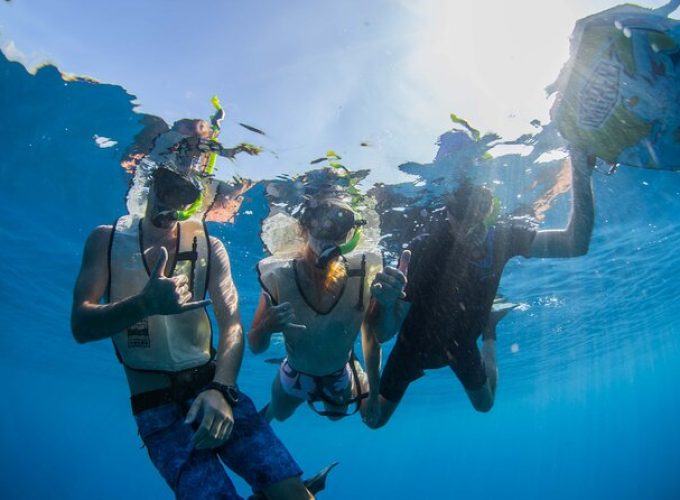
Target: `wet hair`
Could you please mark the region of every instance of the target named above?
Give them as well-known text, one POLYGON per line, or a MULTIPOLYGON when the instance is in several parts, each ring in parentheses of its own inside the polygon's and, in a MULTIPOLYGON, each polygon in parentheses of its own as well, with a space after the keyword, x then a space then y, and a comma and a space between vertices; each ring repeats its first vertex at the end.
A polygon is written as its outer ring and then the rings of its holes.
POLYGON ((193 119, 186 118, 175 121, 172 126, 172 130, 177 130, 181 128, 195 128, 201 120, 199 119, 193 119))
MULTIPOLYGON (((329 290, 336 284, 343 280, 347 274, 347 270, 342 257, 340 256, 331 260, 330 260, 324 269, 323 280, 322 282, 324 290, 329 290)), ((307 246, 306 252, 312 252, 307 246)), ((306 230, 302 231, 306 233, 306 230)))

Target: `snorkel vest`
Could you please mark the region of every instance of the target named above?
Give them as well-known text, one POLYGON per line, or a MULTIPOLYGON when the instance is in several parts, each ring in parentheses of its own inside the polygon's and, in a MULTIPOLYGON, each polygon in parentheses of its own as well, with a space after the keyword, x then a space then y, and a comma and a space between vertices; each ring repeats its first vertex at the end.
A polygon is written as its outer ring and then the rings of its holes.
MULTIPOLYGON (((212 329, 205 307, 172 315, 158 315, 150 316, 112 337, 119 359, 126 367, 136 370, 170 372, 175 372, 199 366, 210 361, 212 353, 212 329)), ((142 251, 141 219, 128 214, 116 222, 111 239, 109 254, 109 302, 115 302, 140 293, 149 281, 149 272, 154 264, 145 262, 142 251)), ((172 269, 168 268, 167 275, 173 277, 184 275, 188 278, 192 301, 205 299, 206 294, 210 252, 209 236, 202 222, 194 219, 178 223, 177 245, 175 263, 172 269)))
MULTIPOLYGON (((282 260, 269 258, 259 262, 257 268, 262 289, 270 294, 276 305, 287 301, 291 304, 296 316, 295 323, 306 325, 307 329, 304 333, 283 330, 290 363, 294 368, 306 372, 304 365, 297 357, 301 353, 318 352, 317 357, 326 357, 326 353, 318 353, 319 337, 342 337, 346 339, 349 353, 361 327, 370 299, 370 286, 377 273, 382 270, 382 255, 378 250, 365 252, 355 252, 343 257, 347 267, 347 276, 344 286, 332 307, 327 311, 316 310, 308 301, 305 294, 312 293, 311 290, 303 290, 299 278, 296 261, 287 259, 282 260)), ((331 367, 335 370, 343 366, 347 359, 340 363, 332 356, 339 366, 331 367)))

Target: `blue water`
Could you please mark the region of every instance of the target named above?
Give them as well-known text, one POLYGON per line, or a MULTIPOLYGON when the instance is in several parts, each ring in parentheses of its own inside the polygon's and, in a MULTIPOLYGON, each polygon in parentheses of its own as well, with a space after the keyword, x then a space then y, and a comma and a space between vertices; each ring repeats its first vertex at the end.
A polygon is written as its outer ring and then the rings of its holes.
MULTIPOLYGON (((571 260, 513 260, 506 270, 500 290, 512 300, 525 305, 501 323, 498 339, 500 383, 496 407, 488 414, 474 413, 454 375, 445 370, 430 373, 412 386, 390 425, 371 432, 356 418, 330 423, 304 409, 274 428, 309 475, 333 460, 341 462, 330 477, 323 499, 516 498, 632 498, 680 499, 680 402, 676 382, 680 377, 680 316, 678 312, 680 265, 680 174, 622 168, 613 176, 594 175, 597 216, 590 254, 571 260)), ((0 415, 0 497, 5 498, 171 498, 170 492, 147 458, 130 413, 126 383, 109 341, 77 346, 68 329, 71 292, 86 235, 96 224, 111 223, 123 210, 128 178, 119 165, 120 155, 141 127, 132 96, 119 86, 64 81, 51 66, 31 77, 22 66, 0 57, 0 188, 3 211, 0 227, 0 299, 3 327, 0 337, 0 380, 4 381, 4 401, 0 415), (92 139, 95 134, 119 141, 113 148, 99 148, 92 139)), ((253 267, 262 254, 258 226, 267 209, 260 187, 249 192, 241 214, 233 225, 211 225, 210 230, 224 241, 231 255, 245 326, 250 322, 259 290, 253 267)), ((261 358, 247 352, 238 382, 260 406, 266 402, 275 367, 262 360, 282 354, 274 349, 261 358)), ((247 484, 236 480, 241 494, 248 494, 247 484)))

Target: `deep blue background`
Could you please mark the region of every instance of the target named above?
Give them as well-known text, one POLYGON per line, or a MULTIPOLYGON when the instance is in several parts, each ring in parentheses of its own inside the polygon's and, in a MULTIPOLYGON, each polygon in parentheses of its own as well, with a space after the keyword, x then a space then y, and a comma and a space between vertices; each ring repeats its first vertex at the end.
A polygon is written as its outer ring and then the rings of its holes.
MULTIPOLYGON (((508 267, 501 286, 502 293, 525 307, 512 313, 499 328, 500 385, 497 405, 489 415, 473 412, 457 380, 447 371, 432 372, 413 385, 390 425, 378 432, 365 429, 357 418, 331 424, 302 408, 292 419, 274 427, 309 475, 333 459, 341 464, 332 474, 323 499, 362 498, 680 498, 679 399, 676 382, 680 376, 680 320, 678 312, 680 261, 680 174, 622 168, 612 178, 596 174, 597 218, 590 254, 572 260, 514 260, 508 267)), ((0 223, 0 303, 3 327, 0 336, 0 373, 4 388, 0 425, 0 495, 4 498, 171 498, 171 494, 153 468, 139 440, 129 408, 126 382, 108 341, 81 346, 72 341, 68 323, 72 288, 87 233, 98 224, 109 223, 123 211, 128 179, 118 164, 121 154, 140 127, 129 93, 117 86, 66 81, 50 66, 31 76, 19 65, 0 58, 0 193, 3 207, 0 223), (115 139, 119 145, 105 150, 95 146, 94 134, 115 139)), ((250 192, 244 208, 254 213, 240 215, 234 225, 210 228, 226 243, 233 263, 246 328, 249 324, 259 290, 253 266, 262 255, 258 225, 266 207, 259 188, 250 192)), ((262 360, 282 353, 279 345, 263 356, 246 355, 239 383, 261 406, 266 402, 275 367, 262 360)), ((241 493, 248 494, 247 486, 237 481, 241 493)))

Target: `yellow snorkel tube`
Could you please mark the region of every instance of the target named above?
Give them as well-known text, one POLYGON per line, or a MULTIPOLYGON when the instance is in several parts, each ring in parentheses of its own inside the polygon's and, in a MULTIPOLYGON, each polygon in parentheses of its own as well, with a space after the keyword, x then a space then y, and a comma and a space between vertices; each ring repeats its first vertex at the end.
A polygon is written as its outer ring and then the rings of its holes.
MULTIPOLYGON (((213 96, 211 102, 216 111, 210 118, 212 133, 210 140, 216 142, 221 130, 221 123, 225 117, 225 112, 217 96, 213 96)), ((185 210, 178 210, 176 215, 178 221, 186 221, 191 217, 202 207, 204 199, 204 195, 202 191, 198 198, 185 210)), ((211 152, 208 157, 207 163, 203 173, 204 176, 209 176, 213 174, 218 154, 215 152, 211 152)))

